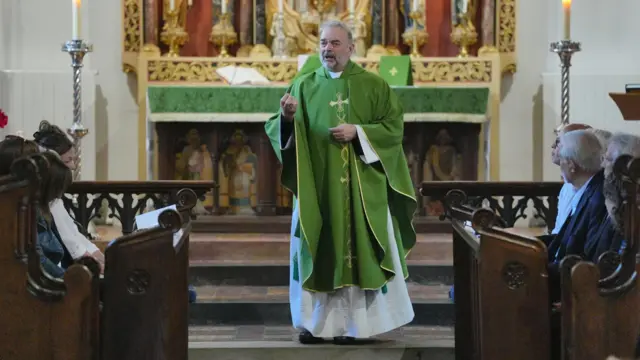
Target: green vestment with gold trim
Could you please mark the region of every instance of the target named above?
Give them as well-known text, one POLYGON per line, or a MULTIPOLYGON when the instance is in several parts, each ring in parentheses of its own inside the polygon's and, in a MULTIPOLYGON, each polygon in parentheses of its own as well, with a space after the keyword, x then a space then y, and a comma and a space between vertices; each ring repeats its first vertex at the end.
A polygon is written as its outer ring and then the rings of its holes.
POLYGON ((339 78, 333 79, 324 67, 301 77, 292 84, 288 91, 299 102, 293 123, 281 121, 279 113, 267 120, 265 128, 278 158, 283 164, 281 183, 297 197, 299 223, 295 225, 302 244, 299 257, 294 258, 292 266, 301 270, 302 289, 314 292, 331 292, 346 286, 357 286, 365 290, 379 290, 395 275, 407 277, 406 256, 415 244, 416 236, 412 221, 416 206, 415 194, 403 149, 403 111, 395 94, 383 79, 350 61, 339 78), (361 148, 358 138, 347 144, 336 143, 328 129, 345 123, 359 125, 366 135, 366 140, 380 160, 367 165, 360 157, 361 148), (397 246, 401 258, 403 274, 394 274, 390 246, 397 246), (389 238, 387 224, 389 210, 394 227, 395 240, 389 238), (293 136, 293 146, 284 148, 289 136, 293 136))

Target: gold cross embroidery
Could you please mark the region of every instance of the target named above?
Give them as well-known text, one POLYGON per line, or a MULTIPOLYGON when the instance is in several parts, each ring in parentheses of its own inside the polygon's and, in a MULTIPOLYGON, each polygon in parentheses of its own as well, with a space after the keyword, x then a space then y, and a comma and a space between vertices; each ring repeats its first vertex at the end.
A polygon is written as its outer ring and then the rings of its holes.
POLYGON ((342 100, 342 93, 337 93, 336 95, 337 101, 330 101, 329 105, 332 107, 338 106, 337 110, 339 111, 337 112, 343 112, 344 110, 343 104, 349 104, 349 100, 347 99, 342 100))
POLYGON ((351 269, 353 266, 353 260, 357 260, 357 257, 353 256, 351 253, 351 251, 349 251, 347 255, 343 258, 347 261, 347 267, 351 269))
POLYGON ((397 68, 396 67, 392 67, 389 72, 392 75, 390 76, 395 76, 398 72, 397 68))

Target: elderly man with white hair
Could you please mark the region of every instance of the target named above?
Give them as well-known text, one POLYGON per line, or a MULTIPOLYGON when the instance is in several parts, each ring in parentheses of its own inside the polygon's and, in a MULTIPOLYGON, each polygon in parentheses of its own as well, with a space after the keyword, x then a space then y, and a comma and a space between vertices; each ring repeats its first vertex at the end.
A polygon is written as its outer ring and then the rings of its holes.
POLYGON ((606 151, 603 156, 601 165, 605 172, 605 176, 608 176, 612 171, 615 160, 622 155, 630 155, 634 157, 640 157, 640 137, 627 133, 619 132, 612 135, 607 146, 606 151))
MULTIPOLYGON (((559 263, 565 256, 574 254, 581 255, 589 235, 594 234, 601 222, 607 215, 602 189, 604 178, 601 166, 603 148, 597 136, 588 130, 576 130, 565 134, 560 137, 558 148, 558 154, 559 164, 563 177, 567 183, 571 184, 576 192, 571 202, 568 217, 557 234, 547 239, 550 273, 558 269, 559 263)), ((552 292, 559 290, 559 286, 552 286, 552 292)))

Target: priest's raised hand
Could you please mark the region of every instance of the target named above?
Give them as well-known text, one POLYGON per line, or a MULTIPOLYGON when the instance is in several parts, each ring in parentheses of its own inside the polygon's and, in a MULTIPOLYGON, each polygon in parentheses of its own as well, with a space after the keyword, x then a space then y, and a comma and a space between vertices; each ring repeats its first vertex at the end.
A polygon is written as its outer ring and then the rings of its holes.
POLYGON ((298 103, 296 99, 288 93, 284 93, 286 94, 281 98, 280 102, 282 118, 288 121, 292 121, 294 117, 295 111, 296 113, 298 103))

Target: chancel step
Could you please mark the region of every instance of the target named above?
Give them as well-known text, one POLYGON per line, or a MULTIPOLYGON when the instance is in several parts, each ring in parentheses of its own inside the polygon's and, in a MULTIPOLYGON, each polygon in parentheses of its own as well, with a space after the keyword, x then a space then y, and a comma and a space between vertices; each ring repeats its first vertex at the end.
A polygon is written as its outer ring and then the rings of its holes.
MULTIPOLYGON (((265 261, 270 262, 279 261, 288 263, 290 252, 290 241, 288 233, 259 234, 251 233, 237 233, 233 234, 219 233, 195 233, 190 236, 190 262, 210 261, 221 260, 227 262, 235 261, 245 263, 256 261, 265 261)), ((408 259, 413 260, 428 261, 433 264, 451 265, 453 256, 452 249, 452 237, 450 232, 437 234, 418 234, 416 244, 410 253, 408 259)))
MULTIPOLYGON (((189 276, 191 284, 195 286, 221 285, 266 286, 288 286, 290 270, 288 261, 268 262, 248 262, 202 261, 191 263, 189 276)), ((453 284, 453 267, 449 264, 438 262, 408 260, 409 281, 423 285, 453 284)))
MULTIPOLYGON (((198 297, 196 303, 190 306, 189 323, 193 325, 285 325, 291 324, 288 291, 288 286, 271 287, 261 286, 196 286, 198 297)), ((452 326, 454 322, 454 308, 448 296, 449 286, 443 285, 436 285, 428 286, 412 283, 408 284, 410 297, 413 304, 415 315, 412 325, 429 326, 452 326)))
MULTIPOLYGON (((202 215, 192 222, 192 233, 254 233, 258 234, 269 233, 274 233, 278 234, 289 233, 291 228, 291 218, 289 215, 273 216, 261 216, 227 215, 217 216, 209 215, 202 215)), ((414 223, 414 227, 418 233, 445 233, 451 231, 451 225, 445 221, 441 221, 436 217, 417 217, 414 223)))
POLYGON ((189 326, 189 360, 296 360, 302 357, 309 360, 353 360, 421 359, 440 360, 454 360, 454 336, 452 327, 439 327, 407 326, 376 337, 370 340, 348 347, 334 345, 330 343, 310 346, 297 343, 297 331, 289 326, 269 326, 258 325, 254 326, 189 326))

